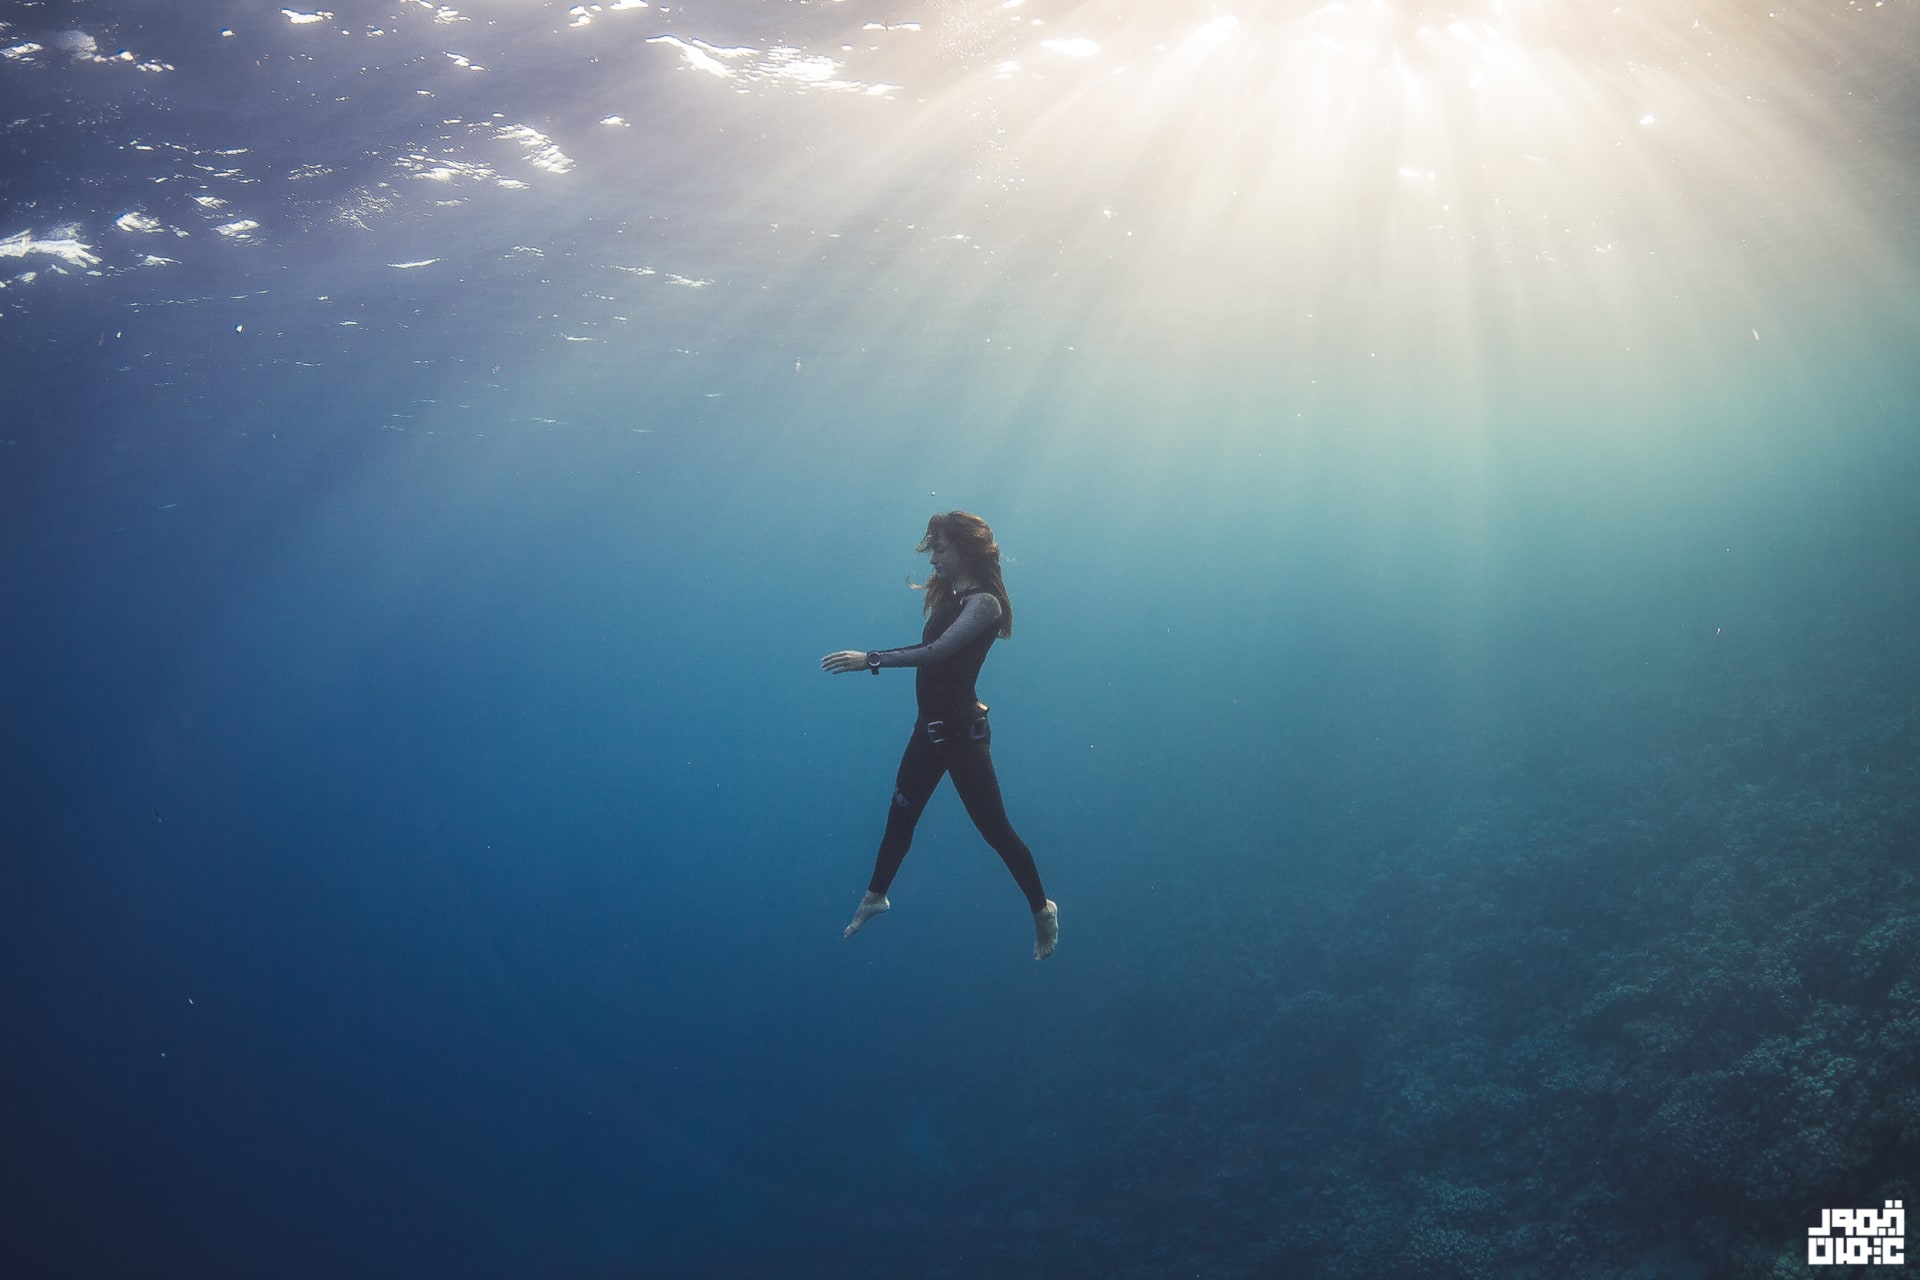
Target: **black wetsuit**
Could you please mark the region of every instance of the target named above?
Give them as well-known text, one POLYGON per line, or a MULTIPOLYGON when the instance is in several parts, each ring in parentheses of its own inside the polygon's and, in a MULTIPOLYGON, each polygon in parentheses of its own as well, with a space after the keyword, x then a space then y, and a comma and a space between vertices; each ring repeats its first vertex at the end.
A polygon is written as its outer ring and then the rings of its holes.
MULTIPOLYGON (((1042 910, 1047 902, 1030 849, 1014 831, 1006 815, 991 757, 987 707, 978 701, 974 682, 996 635, 997 625, 988 627, 944 661, 916 664, 917 721, 898 768, 893 798, 869 891, 885 895, 906 854, 919 818, 942 776, 950 776, 973 824, 1004 861, 1035 912, 1042 910)), ((935 606, 923 629, 922 647, 932 644, 957 620, 975 589, 955 595, 935 606)), ((913 650, 892 650, 882 656, 910 655, 913 650)))

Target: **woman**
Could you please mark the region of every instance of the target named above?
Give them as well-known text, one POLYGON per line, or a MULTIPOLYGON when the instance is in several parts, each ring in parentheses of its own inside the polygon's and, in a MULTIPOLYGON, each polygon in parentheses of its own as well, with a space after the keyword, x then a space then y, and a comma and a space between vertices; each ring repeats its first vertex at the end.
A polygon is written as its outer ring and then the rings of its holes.
POLYGON ((1045 896, 1032 854, 1008 822, 991 759, 987 707, 976 699, 975 680, 994 639, 1012 634, 1011 608, 1000 570, 1000 553, 989 526, 975 514, 955 511, 932 517, 917 550, 930 556, 933 574, 924 587, 926 623, 920 645, 890 650, 833 652, 822 659, 822 668, 830 674, 915 667, 918 718, 899 767, 892 802, 870 885, 843 936, 850 938, 875 916, 890 909, 887 891, 908 849, 916 823, 943 775, 950 776, 975 826, 1001 857, 1024 893, 1035 920, 1035 960, 1051 956, 1058 937, 1058 906, 1045 896))

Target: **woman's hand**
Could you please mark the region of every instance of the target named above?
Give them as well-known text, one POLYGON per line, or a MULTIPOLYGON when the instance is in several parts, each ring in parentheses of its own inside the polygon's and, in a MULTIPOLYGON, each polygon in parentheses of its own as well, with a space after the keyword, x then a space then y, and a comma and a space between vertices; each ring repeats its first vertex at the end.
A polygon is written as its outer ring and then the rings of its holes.
POLYGON ((850 651, 837 651, 827 655, 821 661, 822 669, 831 674, 839 674, 867 669, 867 651, 850 651))

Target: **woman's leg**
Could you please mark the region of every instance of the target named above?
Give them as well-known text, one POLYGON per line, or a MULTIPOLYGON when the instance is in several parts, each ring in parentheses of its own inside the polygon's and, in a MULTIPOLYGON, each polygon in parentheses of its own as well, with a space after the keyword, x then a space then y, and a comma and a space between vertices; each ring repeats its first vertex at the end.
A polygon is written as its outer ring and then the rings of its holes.
POLYGON ((1013 829, 1007 816, 986 740, 950 743, 946 766, 973 824, 1001 857, 1027 899, 1030 909, 1038 914, 1048 906, 1035 861, 1027 845, 1013 829))
POLYGON ((929 740, 923 728, 917 726, 902 756, 896 777, 896 785, 868 894, 885 896, 909 848, 916 824, 948 766, 940 749, 929 740))

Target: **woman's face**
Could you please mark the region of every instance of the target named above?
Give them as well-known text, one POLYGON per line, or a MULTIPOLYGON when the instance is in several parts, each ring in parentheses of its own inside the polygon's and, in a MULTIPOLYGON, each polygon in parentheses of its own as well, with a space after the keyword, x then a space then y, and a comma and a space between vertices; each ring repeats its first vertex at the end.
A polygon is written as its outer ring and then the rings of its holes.
POLYGON ((928 552, 933 572, 944 581, 954 582, 964 574, 964 568, 959 551, 948 541, 943 533, 935 532, 930 536, 928 552))

